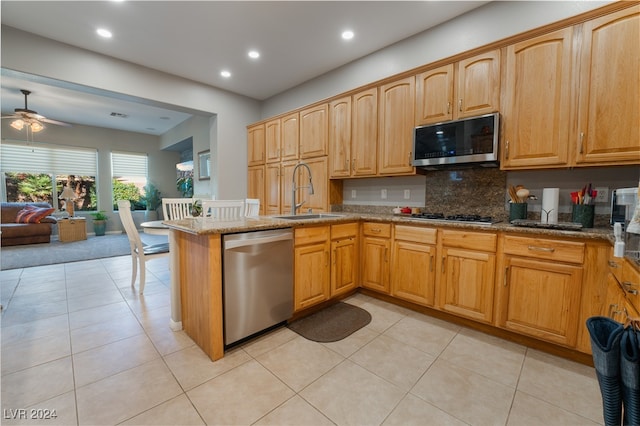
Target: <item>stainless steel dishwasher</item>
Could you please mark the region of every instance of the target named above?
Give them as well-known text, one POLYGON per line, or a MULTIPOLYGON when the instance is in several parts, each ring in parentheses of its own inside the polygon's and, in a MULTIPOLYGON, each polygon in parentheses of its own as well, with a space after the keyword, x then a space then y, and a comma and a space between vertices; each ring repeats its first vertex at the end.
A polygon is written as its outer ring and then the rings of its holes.
POLYGON ((293 315, 293 231, 289 229, 272 230, 223 235, 223 286, 224 308, 224 345, 229 345, 286 320, 293 315))

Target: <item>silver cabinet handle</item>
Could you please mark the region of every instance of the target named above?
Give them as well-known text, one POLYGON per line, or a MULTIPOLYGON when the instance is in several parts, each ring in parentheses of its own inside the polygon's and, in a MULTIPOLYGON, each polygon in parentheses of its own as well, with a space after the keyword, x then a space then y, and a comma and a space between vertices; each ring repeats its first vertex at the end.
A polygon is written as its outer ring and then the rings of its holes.
POLYGON ((458 101, 459 107, 459 112, 462 112, 462 99, 459 99, 459 103, 458 101))
POLYGON ((505 288, 508 284, 508 279, 509 267, 507 267, 505 268, 504 277, 504 286, 505 288))
POLYGON ((509 141, 507 140, 505 144, 505 159, 509 159, 509 141))
POLYGON ((620 267, 619 264, 611 260, 610 261, 609 259, 608 264, 611 268, 618 268, 620 267))
POLYGON ((582 132, 580 133, 579 144, 579 153, 582 154, 583 154, 584 148, 584 142, 583 144, 584 136, 584 132, 582 132))
POLYGON ((532 246, 528 246, 528 249, 532 251, 539 251, 553 253, 555 250, 555 248, 545 247, 532 246))
POLYGON ((638 295, 638 291, 635 284, 632 283, 627 281, 625 281, 621 284, 625 292, 632 295, 638 295))
POLYGON ((447 102, 447 114, 450 114, 451 110, 450 112, 451 106, 451 102, 447 102))

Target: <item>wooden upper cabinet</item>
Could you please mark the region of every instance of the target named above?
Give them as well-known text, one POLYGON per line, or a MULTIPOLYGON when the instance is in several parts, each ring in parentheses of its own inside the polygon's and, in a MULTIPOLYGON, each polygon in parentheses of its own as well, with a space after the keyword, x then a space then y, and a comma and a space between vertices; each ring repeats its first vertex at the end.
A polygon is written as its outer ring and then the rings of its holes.
POLYGON ((285 161, 298 159, 299 155, 299 116, 298 112, 296 112, 281 118, 281 143, 280 160, 285 161))
POLYGON ((299 112, 300 126, 299 132, 300 136, 300 158, 308 158, 324 156, 328 155, 328 104, 324 104, 303 110, 299 112))
POLYGON ((411 164, 412 154, 414 122, 415 76, 405 78, 380 86, 379 93, 378 123, 379 127, 378 156, 378 175, 392 175, 415 174, 415 169, 411 164))
POLYGON ((444 66, 423 72, 416 77, 416 115, 415 124, 420 125, 452 120, 453 118, 453 97, 454 67, 452 63, 444 66))
POLYGON ((499 111, 500 91, 500 50, 493 50, 458 62, 456 70, 457 74, 456 79, 457 83, 454 88, 455 110, 458 118, 471 117, 499 111))
POLYGON ((572 42, 573 28, 567 28, 538 37, 508 46, 506 50, 506 86, 503 91, 505 104, 502 109, 503 121, 502 158, 501 169, 564 167, 568 164, 568 151, 571 125, 572 89, 572 42))
POLYGON ((253 166, 265 164, 265 124, 260 124, 248 128, 247 132, 248 138, 248 145, 247 149, 248 155, 248 166, 253 166))
POLYGON ((634 164, 640 163, 640 50, 637 43, 640 38, 640 6, 635 6, 584 23, 582 29, 582 42, 580 60, 580 84, 577 133, 575 139, 577 165, 592 165, 596 162, 600 165, 634 164))
POLYGON ((496 49, 467 59, 423 72, 416 77, 416 125, 428 124, 491 113, 499 110, 500 92, 500 50, 496 49))
POLYGON ((332 178, 342 178, 350 176, 351 140, 351 97, 347 96, 333 101, 329 104, 329 176, 332 178))
POLYGON ((265 166, 265 180, 264 197, 263 201, 265 214, 269 215, 281 213, 281 168, 280 163, 270 163, 265 166))
POLYGON ((280 162, 281 138, 281 123, 280 119, 274 119, 265 123, 265 141, 266 163, 280 162))
POLYGON ((372 88, 355 94, 352 98, 351 141, 351 176, 374 176, 377 172, 378 123, 378 92, 377 88, 372 88))
POLYGON ((356 94, 351 97, 340 98, 330 103, 329 110, 330 178, 342 178, 358 176, 375 176, 377 171, 377 155, 378 115, 377 88, 372 88, 356 94))

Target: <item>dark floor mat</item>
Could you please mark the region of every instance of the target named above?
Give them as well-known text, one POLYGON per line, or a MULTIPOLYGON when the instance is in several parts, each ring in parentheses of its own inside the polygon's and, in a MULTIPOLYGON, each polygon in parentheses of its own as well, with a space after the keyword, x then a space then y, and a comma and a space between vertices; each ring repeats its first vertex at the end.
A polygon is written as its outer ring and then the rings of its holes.
POLYGON ((313 314, 290 323, 288 327, 295 332, 309 340, 320 342, 334 342, 343 339, 371 322, 371 315, 365 310, 356 306, 347 303, 339 302, 331 306, 313 314))

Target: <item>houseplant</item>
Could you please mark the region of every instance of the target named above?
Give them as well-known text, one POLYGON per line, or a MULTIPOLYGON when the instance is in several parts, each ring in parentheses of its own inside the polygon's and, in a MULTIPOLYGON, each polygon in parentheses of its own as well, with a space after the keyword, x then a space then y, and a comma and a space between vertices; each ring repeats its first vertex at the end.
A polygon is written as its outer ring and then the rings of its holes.
POLYGON ((144 194, 141 194, 140 201, 144 203, 146 207, 146 211, 145 220, 157 220, 157 209, 161 206, 162 200, 160 191, 157 189, 153 183, 147 183, 144 187, 144 194))
POLYGON ((96 236, 103 236, 105 235, 107 220, 109 219, 105 211, 102 210, 90 213, 90 215, 93 216, 93 223, 94 231, 96 236))

